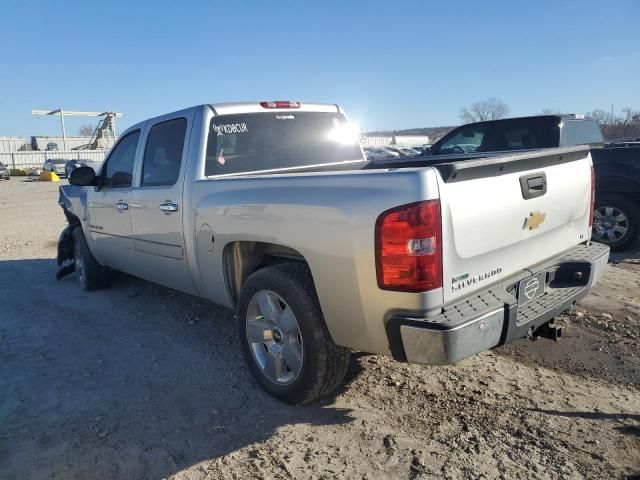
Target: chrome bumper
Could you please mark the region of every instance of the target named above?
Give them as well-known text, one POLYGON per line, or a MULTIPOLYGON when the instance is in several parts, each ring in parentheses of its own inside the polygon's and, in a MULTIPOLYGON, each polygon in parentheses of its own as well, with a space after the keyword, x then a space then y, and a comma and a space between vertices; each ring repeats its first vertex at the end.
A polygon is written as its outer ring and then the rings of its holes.
POLYGON ((392 318, 387 326, 393 351, 392 338, 400 338, 402 351, 395 349, 394 356, 412 363, 433 364, 451 364, 482 351, 529 336, 539 327, 570 308, 580 299, 587 295, 594 284, 602 278, 609 257, 609 247, 602 244, 593 243, 589 245, 581 245, 562 255, 514 276, 483 291, 475 293, 444 308, 442 313, 435 317, 424 318, 405 316, 392 318), (546 293, 531 302, 518 306, 516 289, 519 281, 546 271, 546 293))

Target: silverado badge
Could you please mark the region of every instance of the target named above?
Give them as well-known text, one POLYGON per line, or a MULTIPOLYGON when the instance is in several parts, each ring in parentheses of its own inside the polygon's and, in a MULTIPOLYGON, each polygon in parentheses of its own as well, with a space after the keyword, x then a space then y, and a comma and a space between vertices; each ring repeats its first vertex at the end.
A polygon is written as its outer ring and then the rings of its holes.
POLYGON ((538 228, 545 220, 546 214, 539 211, 535 211, 530 213, 530 214, 525 220, 523 227, 523 229, 527 229, 532 230, 538 228))

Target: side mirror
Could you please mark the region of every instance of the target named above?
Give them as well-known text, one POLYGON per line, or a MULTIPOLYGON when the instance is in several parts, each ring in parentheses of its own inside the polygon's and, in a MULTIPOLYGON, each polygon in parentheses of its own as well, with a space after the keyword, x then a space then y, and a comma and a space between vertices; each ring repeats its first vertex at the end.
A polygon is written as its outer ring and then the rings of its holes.
POLYGON ((422 150, 422 155, 425 156, 430 155, 432 154, 432 150, 431 147, 424 147, 422 150))
POLYGON ((95 171, 90 167, 85 166, 74 169, 71 173, 69 177, 69 183, 73 185, 80 186, 90 186, 95 184, 96 176, 95 171))

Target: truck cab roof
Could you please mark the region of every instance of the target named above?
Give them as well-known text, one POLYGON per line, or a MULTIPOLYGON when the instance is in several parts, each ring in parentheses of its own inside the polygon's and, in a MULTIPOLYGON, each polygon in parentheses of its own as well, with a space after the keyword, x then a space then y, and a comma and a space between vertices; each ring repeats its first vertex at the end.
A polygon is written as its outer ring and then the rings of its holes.
POLYGON ((153 123, 166 117, 174 117, 182 114, 186 115, 196 109, 201 108, 209 108, 216 116, 249 113, 255 113, 283 111, 342 113, 344 116, 344 111, 336 104, 309 102, 285 101, 248 101, 246 102, 233 102, 201 104, 190 107, 147 119, 131 126, 123 133, 140 128, 149 122, 153 123))

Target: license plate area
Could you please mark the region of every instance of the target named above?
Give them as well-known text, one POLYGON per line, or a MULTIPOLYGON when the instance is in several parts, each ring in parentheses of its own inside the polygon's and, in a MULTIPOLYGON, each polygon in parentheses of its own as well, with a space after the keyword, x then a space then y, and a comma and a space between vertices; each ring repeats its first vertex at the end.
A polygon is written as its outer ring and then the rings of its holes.
POLYGON ((545 294, 546 271, 541 271, 532 276, 520 281, 518 285, 518 305, 524 305, 545 294))

